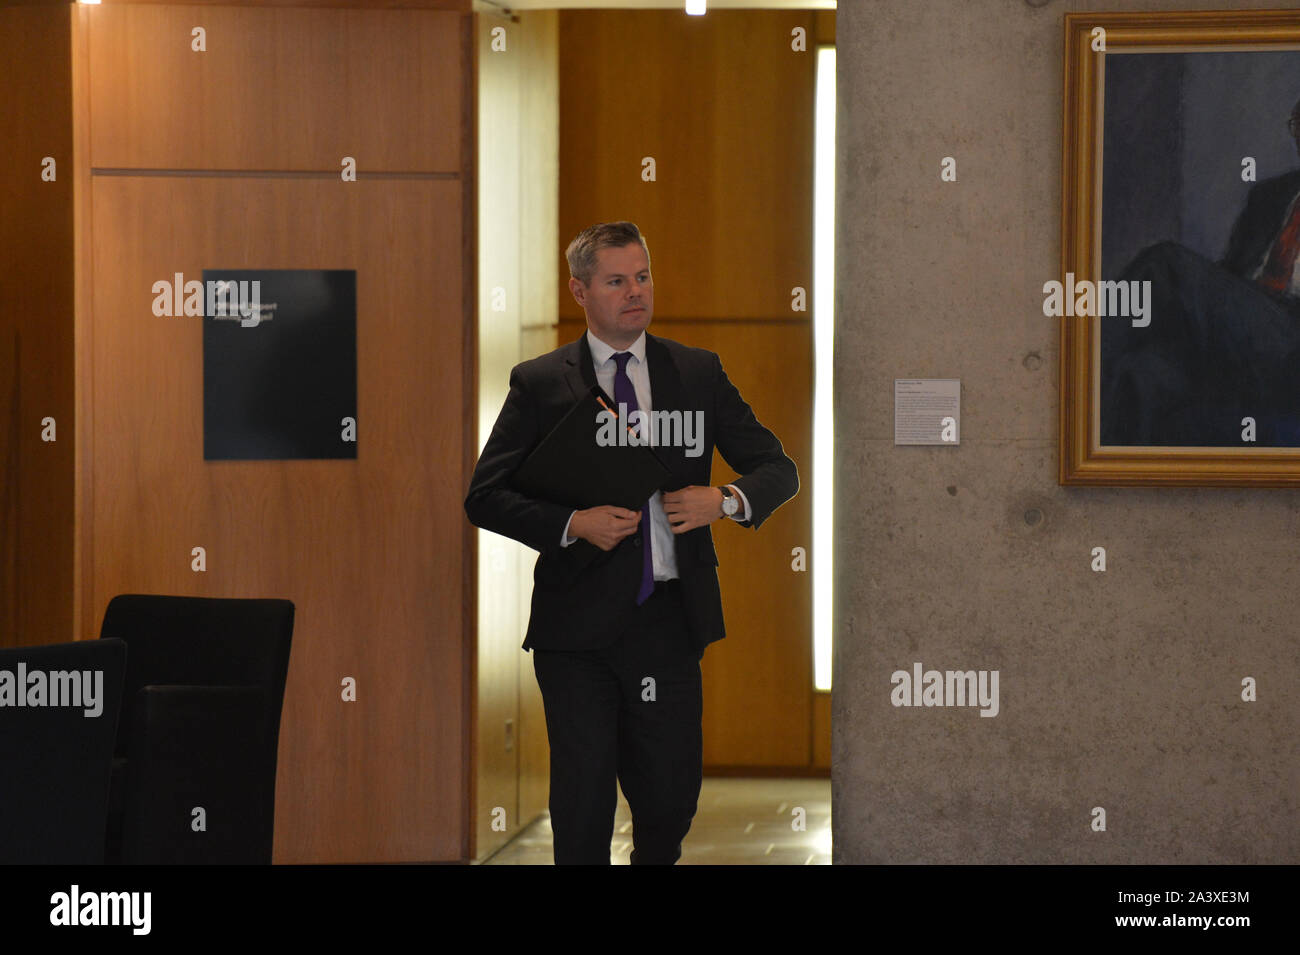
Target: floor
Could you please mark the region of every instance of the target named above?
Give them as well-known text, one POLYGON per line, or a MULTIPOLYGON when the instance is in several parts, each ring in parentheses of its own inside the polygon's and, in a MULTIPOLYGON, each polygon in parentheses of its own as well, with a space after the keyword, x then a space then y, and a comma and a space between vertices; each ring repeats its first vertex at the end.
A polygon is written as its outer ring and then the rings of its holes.
MULTIPOLYGON (((683 843, 680 864, 773 865, 831 864, 831 784, 829 779, 705 778, 693 826, 683 843), (804 809, 804 832, 793 829, 795 807, 804 809)), ((482 864, 495 865, 553 865, 552 842, 549 814, 545 814, 482 864)), ((629 864, 632 826, 630 810, 620 790, 610 857, 613 864, 629 864)))

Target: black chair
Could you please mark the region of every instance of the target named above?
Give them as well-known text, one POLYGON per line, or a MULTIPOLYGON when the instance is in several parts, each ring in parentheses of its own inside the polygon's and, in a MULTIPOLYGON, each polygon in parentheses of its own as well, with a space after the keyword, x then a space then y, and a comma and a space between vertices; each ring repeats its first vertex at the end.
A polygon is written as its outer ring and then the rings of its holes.
POLYGON ((129 648, 122 715, 117 735, 107 832, 107 862, 129 864, 270 864, 272 857, 275 787, 279 727, 292 638, 294 606, 287 600, 180 597, 159 595, 118 595, 108 603, 100 637, 124 639, 129 648))
POLYGON ((127 649, 122 640, 102 640, 0 650, 0 677, 17 693, 27 688, 18 684, 19 673, 46 673, 45 705, 15 707, 16 699, 6 699, 0 709, 0 864, 103 864, 105 860, 105 821, 107 817, 112 757, 121 704, 127 649), (90 672, 90 699, 70 695, 73 688, 67 677, 48 674, 79 675, 90 672), (82 704, 53 706, 48 684, 59 683, 59 700, 71 699, 82 704))

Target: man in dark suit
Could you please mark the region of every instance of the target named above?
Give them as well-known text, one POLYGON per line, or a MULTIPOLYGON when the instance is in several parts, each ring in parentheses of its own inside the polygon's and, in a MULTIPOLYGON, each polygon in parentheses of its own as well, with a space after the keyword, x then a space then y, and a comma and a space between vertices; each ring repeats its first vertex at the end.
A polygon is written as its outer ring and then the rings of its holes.
POLYGON ((524 650, 533 650, 535 672, 544 702, 551 752, 550 805, 556 863, 608 864, 619 782, 634 815, 632 864, 673 864, 695 813, 702 779, 702 689, 699 663, 708 644, 725 636, 711 523, 724 516, 754 530, 798 490, 797 467, 728 379, 715 353, 647 334, 654 299, 648 250, 635 224, 616 221, 585 229, 569 246, 570 290, 586 313, 588 329, 580 339, 513 367, 508 395, 475 469, 464 505, 470 522, 539 550, 524 650), (702 445, 697 448, 662 446, 655 449, 672 473, 639 512, 607 504, 580 510, 526 496, 511 487, 511 475, 573 405, 597 384, 617 402, 639 411, 703 411, 702 445), (741 476, 722 488, 708 486, 714 447, 741 476))
MULTIPOLYGON (((1102 322, 1101 443, 1113 445, 1242 446, 1243 417, 1256 421, 1256 445, 1300 447, 1300 379, 1295 375, 1300 352, 1300 169, 1254 184, 1233 227, 1223 259, 1217 264, 1176 242, 1163 241, 1144 249, 1120 275, 1122 281, 1152 281, 1151 324, 1145 328, 1102 322)), ((1291 111, 1288 128, 1300 153, 1300 104, 1291 111)))

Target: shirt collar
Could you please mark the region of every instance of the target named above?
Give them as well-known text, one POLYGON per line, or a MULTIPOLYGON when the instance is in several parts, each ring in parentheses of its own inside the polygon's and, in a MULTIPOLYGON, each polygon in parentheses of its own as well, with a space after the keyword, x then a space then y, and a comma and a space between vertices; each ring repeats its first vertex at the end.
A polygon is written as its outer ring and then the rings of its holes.
MULTIPOLYGON (((596 337, 589 328, 586 333, 593 360, 594 366, 598 368, 616 354, 617 350, 596 337)), ((639 363, 644 364, 645 360, 646 334, 644 329, 637 339, 625 350, 633 354, 639 363)))

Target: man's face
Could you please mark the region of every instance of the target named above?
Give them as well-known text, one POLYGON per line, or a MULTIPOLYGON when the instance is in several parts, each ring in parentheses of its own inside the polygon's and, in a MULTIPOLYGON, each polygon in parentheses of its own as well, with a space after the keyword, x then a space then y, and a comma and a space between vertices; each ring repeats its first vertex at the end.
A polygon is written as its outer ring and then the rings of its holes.
POLYGON ((653 286, 647 255, 639 243, 633 242, 621 247, 599 249, 596 268, 589 288, 571 276, 569 287, 576 300, 585 309, 588 325, 595 336, 613 347, 622 349, 631 344, 650 323, 653 310, 653 286))

